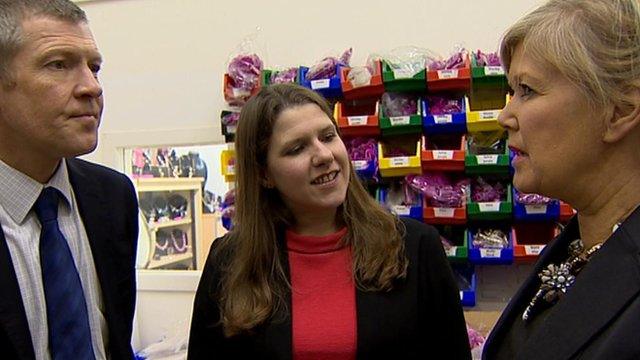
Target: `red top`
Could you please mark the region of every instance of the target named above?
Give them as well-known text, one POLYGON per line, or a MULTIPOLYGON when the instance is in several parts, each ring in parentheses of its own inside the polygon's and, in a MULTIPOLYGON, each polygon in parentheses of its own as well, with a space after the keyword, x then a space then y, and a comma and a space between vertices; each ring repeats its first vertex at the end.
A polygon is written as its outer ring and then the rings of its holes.
POLYGON ((320 237, 299 235, 287 230, 286 237, 290 268, 292 291, 291 295, 293 360, 329 360, 356 359, 357 328, 355 286, 352 275, 352 260, 350 247, 339 247, 338 243, 348 230, 344 228, 335 233, 320 237))

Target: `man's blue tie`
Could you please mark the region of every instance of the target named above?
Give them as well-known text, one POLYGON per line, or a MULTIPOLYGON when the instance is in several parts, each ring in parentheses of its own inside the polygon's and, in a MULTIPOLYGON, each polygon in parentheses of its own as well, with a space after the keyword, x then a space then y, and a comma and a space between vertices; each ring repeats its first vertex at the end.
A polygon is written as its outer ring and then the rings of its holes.
POLYGON ((77 269, 67 242, 59 228, 57 216, 60 194, 55 188, 47 187, 42 192, 34 205, 34 209, 42 227, 40 238, 40 255, 42 275, 46 302, 49 339, 49 348, 52 359, 56 360, 79 359, 95 359, 91 339, 91 335, 85 298, 77 269))

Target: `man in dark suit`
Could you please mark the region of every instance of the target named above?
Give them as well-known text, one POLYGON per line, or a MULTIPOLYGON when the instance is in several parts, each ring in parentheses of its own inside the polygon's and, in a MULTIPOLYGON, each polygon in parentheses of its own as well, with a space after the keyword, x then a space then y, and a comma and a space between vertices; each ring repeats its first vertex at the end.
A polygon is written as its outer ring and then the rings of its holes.
POLYGON ((95 150, 103 105, 102 89, 98 77, 102 60, 88 25, 85 13, 69 0, 0 0, 0 226, 0 354, 7 359, 128 359, 134 357, 130 344, 135 301, 135 278, 134 267, 138 229, 136 196, 131 182, 123 174, 74 158, 95 150))

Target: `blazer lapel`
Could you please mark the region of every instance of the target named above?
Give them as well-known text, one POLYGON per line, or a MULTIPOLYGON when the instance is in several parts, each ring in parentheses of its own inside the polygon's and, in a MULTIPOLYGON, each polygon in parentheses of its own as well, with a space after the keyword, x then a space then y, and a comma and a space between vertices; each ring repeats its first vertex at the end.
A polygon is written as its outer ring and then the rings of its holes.
MULTIPOLYGON (((0 297, 0 323, 10 342, 13 344, 20 359, 34 359, 35 355, 21 294, 5 237, 0 226, 0 286, 2 293, 0 297)), ((4 349, 5 354, 7 349, 4 349)))
POLYGON ((640 294, 640 239, 634 239, 631 234, 640 234, 640 208, 612 236, 593 257, 578 276, 575 284, 558 304, 554 305, 556 308, 527 343, 522 353, 526 359, 568 359, 578 352, 597 332, 609 323, 631 298, 640 294))
POLYGON ((503 339, 506 331, 514 321, 515 317, 521 317, 526 307, 537 291, 540 283, 537 275, 547 263, 554 262, 557 258, 566 256, 566 250, 570 241, 574 239, 577 232, 577 217, 574 217, 570 222, 562 233, 546 247, 537 261, 532 272, 509 302, 490 334, 486 341, 485 350, 483 354, 483 358, 489 359, 494 356, 493 350, 497 344, 493 344, 499 339, 503 339))

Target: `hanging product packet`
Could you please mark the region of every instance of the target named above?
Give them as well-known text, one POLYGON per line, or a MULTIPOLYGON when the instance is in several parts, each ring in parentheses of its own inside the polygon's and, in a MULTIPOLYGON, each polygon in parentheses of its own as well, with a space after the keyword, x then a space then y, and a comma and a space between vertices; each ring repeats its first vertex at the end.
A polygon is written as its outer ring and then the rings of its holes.
POLYGON ((492 132, 479 132, 469 136, 469 148, 470 154, 476 155, 493 154, 503 154, 505 150, 505 146, 504 131, 494 131, 492 132))
POLYGON ((352 48, 348 48, 339 58, 331 57, 326 57, 311 67, 309 69, 305 76, 305 80, 309 81, 332 78, 332 77, 336 76, 338 66, 344 66, 348 68, 352 54, 352 48))
POLYGON ((540 205, 549 204, 551 201, 551 199, 543 195, 526 193, 516 192, 516 201, 524 205, 540 205))
POLYGON ((426 173, 428 174, 418 175, 410 174, 405 177, 405 182, 415 190, 424 195, 427 199, 429 205, 435 207, 454 208, 463 206, 466 198, 466 194, 468 190, 469 182, 468 178, 463 178, 453 181, 446 175, 442 173, 426 173))
POLYGON ((475 202, 497 202, 506 200, 507 191, 507 187, 500 182, 501 181, 496 181, 491 183, 487 181, 482 177, 477 177, 472 184, 471 199, 475 202))
POLYGON ((447 97, 441 96, 427 96, 427 100, 429 104, 429 111, 431 115, 442 115, 459 113, 463 112, 463 105, 459 99, 452 99, 447 97))
POLYGON ((418 100, 416 96, 408 94, 396 93, 384 93, 381 99, 383 111, 385 117, 410 116, 418 113, 418 100))
POLYGON ((474 55, 476 60, 476 64, 478 67, 493 66, 501 66, 501 61, 499 56, 497 52, 484 53, 480 50, 476 50, 478 51, 474 55))
POLYGON ((438 59, 438 56, 432 51, 424 48, 413 46, 405 46, 395 48, 388 52, 380 55, 376 54, 371 55, 371 59, 379 59, 385 62, 392 70, 396 79, 405 78, 411 78, 420 72, 425 70, 426 65, 438 59))
POLYGON ((263 61, 258 54, 257 47, 257 38, 259 34, 259 28, 256 32, 246 37, 237 48, 235 52, 230 58, 227 68, 227 73, 230 79, 229 83, 225 87, 224 92, 225 100, 232 106, 243 106, 249 98, 260 86, 260 78, 263 68, 263 61))
POLYGON ((467 58, 468 54, 467 50, 462 47, 457 46, 453 53, 449 58, 445 60, 438 58, 434 59, 429 62, 427 67, 429 71, 442 70, 452 70, 461 68, 465 66, 465 61, 467 58))
POLYGON ((292 67, 286 69, 272 72, 269 80, 271 85, 272 84, 295 83, 297 78, 298 68, 296 67, 292 67))

